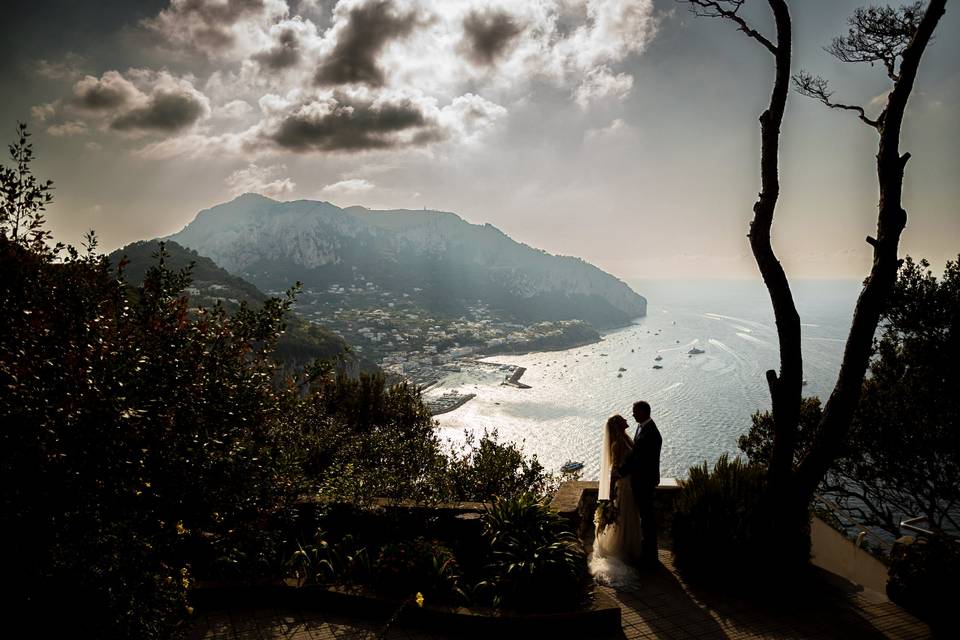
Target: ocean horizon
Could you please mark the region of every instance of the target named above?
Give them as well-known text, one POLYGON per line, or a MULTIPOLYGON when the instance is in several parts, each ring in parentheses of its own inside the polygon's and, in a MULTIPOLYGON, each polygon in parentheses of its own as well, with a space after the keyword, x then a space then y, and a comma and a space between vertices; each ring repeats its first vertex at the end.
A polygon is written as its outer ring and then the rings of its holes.
MULTIPOLYGON (((522 380, 530 389, 501 386, 503 372, 488 366, 465 366, 461 372, 449 374, 425 393, 428 397, 452 391, 477 395, 457 410, 437 416, 441 436, 455 445, 462 442, 466 431, 478 435, 496 429, 501 439, 516 442, 553 472, 569 460, 584 462, 583 479, 597 479, 603 425, 609 416, 618 412, 629 419, 633 401, 648 400, 664 440, 660 470, 664 477, 686 477, 690 467, 706 460, 711 463, 723 454, 737 455, 737 438, 749 429, 753 413, 771 406, 764 371, 779 368, 779 354, 772 310, 763 282, 757 280, 634 280, 627 283, 648 300, 647 314, 630 326, 606 332, 598 343, 565 350, 489 357, 483 361, 526 367, 522 380), (688 354, 695 347, 704 353, 688 354)), ((862 285, 860 280, 796 280, 792 286, 802 324, 805 394, 826 398, 835 383, 855 301, 862 285)))

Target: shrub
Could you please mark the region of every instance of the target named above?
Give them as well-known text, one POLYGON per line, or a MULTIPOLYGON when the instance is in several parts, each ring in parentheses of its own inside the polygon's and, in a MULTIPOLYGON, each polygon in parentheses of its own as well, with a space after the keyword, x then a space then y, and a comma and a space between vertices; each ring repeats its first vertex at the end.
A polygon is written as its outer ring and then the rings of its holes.
POLYGON ((449 487, 449 499, 463 501, 487 501, 496 496, 509 498, 525 493, 533 493, 541 498, 553 493, 559 485, 557 478, 546 471, 535 455, 527 458, 520 446, 511 442, 500 442, 496 430, 489 432, 485 431, 479 440, 470 432, 466 433, 464 447, 451 450, 448 475, 449 487))
POLYGON ((563 609, 581 604, 587 595, 588 578, 585 552, 579 540, 568 528, 568 524, 543 501, 530 494, 523 494, 510 498, 496 498, 483 516, 484 536, 490 547, 490 561, 486 568, 487 577, 479 589, 489 594, 495 606, 531 610, 563 609))
POLYGON ((350 535, 343 536, 339 542, 328 542, 324 531, 318 531, 314 543, 305 545, 299 544, 287 563, 288 575, 296 579, 299 585, 328 583, 355 584, 368 582, 373 573, 367 546, 358 542, 354 536, 350 535))
POLYGON ((427 598, 444 599, 457 595, 462 596, 459 584, 460 575, 456 560, 451 550, 434 540, 429 541, 423 538, 418 538, 412 541, 389 543, 382 547, 373 567, 374 586, 386 592, 397 595, 411 595, 418 592, 424 594, 427 598))
POLYGON ((957 539, 946 536, 938 536, 927 539, 921 538, 912 544, 895 546, 891 556, 887 593, 892 600, 936 625, 944 623, 960 600, 960 588, 956 579, 960 572, 960 543, 957 539))
POLYGON ((676 566, 686 573, 702 579, 746 582, 760 576, 795 571, 806 564, 810 550, 808 517, 806 513, 787 514, 794 522, 783 521, 784 511, 766 503, 766 468, 722 455, 711 472, 706 463, 692 468, 676 503, 672 526, 673 550, 676 566))

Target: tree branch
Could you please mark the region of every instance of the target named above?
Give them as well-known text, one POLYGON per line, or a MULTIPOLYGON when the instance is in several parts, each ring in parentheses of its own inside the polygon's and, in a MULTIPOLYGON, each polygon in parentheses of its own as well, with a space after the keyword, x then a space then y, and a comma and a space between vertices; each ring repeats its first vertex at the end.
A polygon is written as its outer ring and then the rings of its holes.
POLYGON ((817 100, 831 109, 847 110, 856 112, 860 120, 875 129, 879 130, 882 120, 882 116, 876 119, 869 118, 863 108, 857 105, 849 105, 841 103, 836 103, 831 100, 833 92, 829 90, 828 81, 819 76, 814 76, 805 71, 801 71, 793 77, 793 83, 796 90, 800 94, 817 100))
POLYGON ((773 54, 777 56, 777 46, 765 36, 750 26, 738 13, 745 0, 679 0, 687 2, 691 5, 691 12, 700 17, 720 18, 732 21, 738 26, 738 30, 757 41, 773 54))
POLYGON ((877 171, 880 193, 876 241, 872 268, 856 304, 837 382, 824 408, 819 429, 819 435, 798 467, 797 482, 799 492, 811 497, 843 445, 858 405, 880 314, 894 285, 899 264, 897 253, 900 236, 906 225, 907 214, 901 205, 905 160, 899 151, 899 141, 904 114, 917 74, 921 58, 945 10, 946 0, 931 0, 909 41, 902 51, 902 62, 879 127, 880 137, 877 158, 877 171))

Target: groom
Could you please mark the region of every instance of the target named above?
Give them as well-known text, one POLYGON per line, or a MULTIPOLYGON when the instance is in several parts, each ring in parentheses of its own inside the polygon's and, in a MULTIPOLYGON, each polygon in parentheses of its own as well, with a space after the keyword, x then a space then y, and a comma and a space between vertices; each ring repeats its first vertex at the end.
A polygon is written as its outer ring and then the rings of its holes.
POLYGON ((654 492, 660 481, 660 472, 659 467, 662 439, 657 427, 650 415, 652 410, 646 401, 639 401, 633 404, 633 415, 638 424, 634 437, 634 446, 630 454, 616 472, 618 477, 629 476, 638 513, 641 520, 642 537, 641 550, 641 562, 645 567, 654 568, 658 565, 656 517, 654 511, 654 492))

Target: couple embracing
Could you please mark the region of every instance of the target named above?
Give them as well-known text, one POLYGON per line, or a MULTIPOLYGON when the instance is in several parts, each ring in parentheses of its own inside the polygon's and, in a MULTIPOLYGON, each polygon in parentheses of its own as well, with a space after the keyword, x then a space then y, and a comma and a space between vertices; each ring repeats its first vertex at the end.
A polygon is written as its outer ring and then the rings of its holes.
POLYGON ((656 521, 654 510, 654 492, 660 481, 659 465, 662 441, 658 428, 652 419, 650 405, 643 400, 633 404, 633 416, 638 424, 631 438, 628 421, 619 414, 610 417, 605 425, 601 457, 599 498, 601 502, 597 518, 597 532, 591 562, 591 569, 599 581, 614 584, 631 581, 633 574, 632 567, 654 568, 658 565, 656 521))

